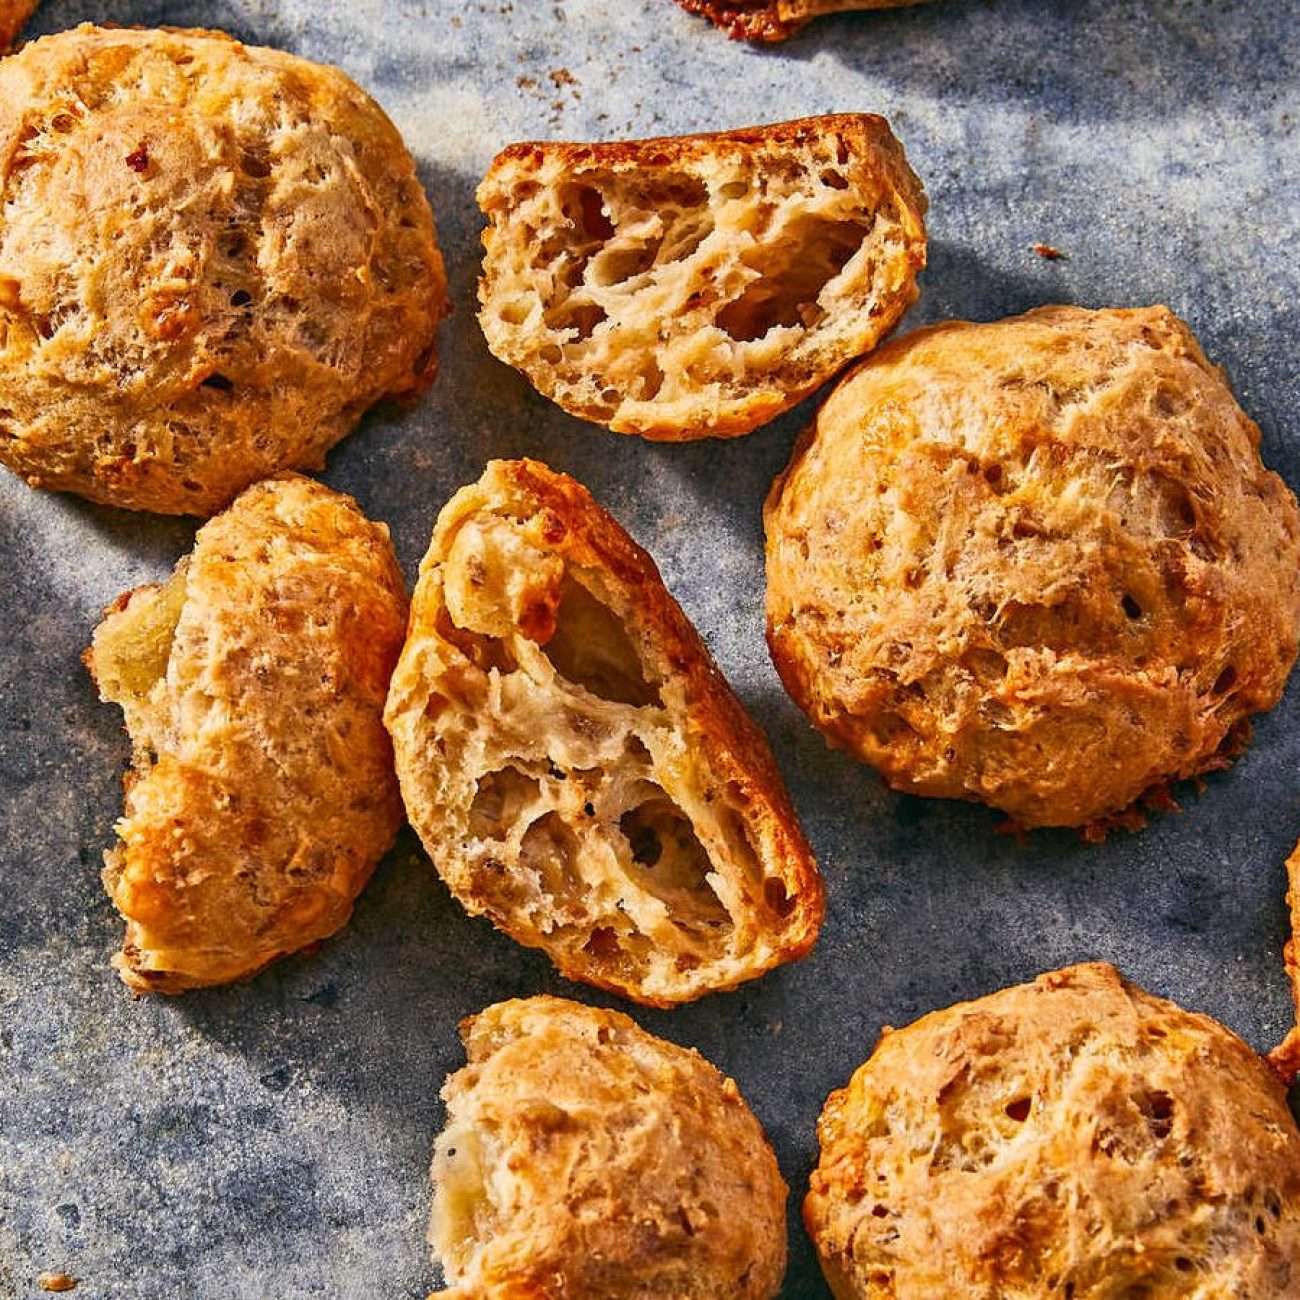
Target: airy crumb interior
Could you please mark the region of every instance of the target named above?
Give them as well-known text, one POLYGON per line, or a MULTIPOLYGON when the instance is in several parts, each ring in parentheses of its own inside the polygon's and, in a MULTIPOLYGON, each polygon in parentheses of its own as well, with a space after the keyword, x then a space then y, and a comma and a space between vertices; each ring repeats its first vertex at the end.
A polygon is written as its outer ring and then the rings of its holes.
POLYGON ((448 1283, 456 1284, 471 1271, 476 1252, 490 1239, 497 1220, 500 1195, 494 1183, 507 1175, 501 1165, 499 1143, 485 1127, 448 1115, 448 1124, 435 1143, 432 1170, 434 1194, 428 1239, 443 1264, 448 1283))
POLYGON ((864 333, 879 336, 893 319, 876 324, 882 291, 899 292, 891 262, 906 238, 891 198, 863 182, 842 139, 772 160, 733 150, 706 164, 676 167, 662 158, 628 170, 587 165, 560 183, 543 185, 521 175, 506 197, 511 236, 493 241, 485 315, 490 334, 516 364, 539 361, 587 416, 607 422, 713 392, 734 397, 759 385, 799 391, 859 351, 864 333))
POLYGON ((102 698, 122 707, 128 730, 137 747, 152 746, 160 729, 155 718, 155 689, 165 678, 174 637, 187 596, 187 564, 183 562, 164 585, 141 588, 131 593, 125 607, 108 615, 95 632, 93 647, 94 677, 102 698))
POLYGON ((567 567, 531 543, 527 523, 484 512, 463 523, 443 565, 444 635, 466 656, 474 671, 443 673, 438 713, 439 745, 452 768, 468 771, 461 807, 452 807, 443 831, 444 850, 490 913, 516 931, 520 922, 596 977, 667 983, 732 953, 739 936, 765 908, 778 930, 792 909, 780 880, 765 881, 734 792, 717 783, 679 724, 685 708, 681 684, 639 643, 595 572, 567 567))

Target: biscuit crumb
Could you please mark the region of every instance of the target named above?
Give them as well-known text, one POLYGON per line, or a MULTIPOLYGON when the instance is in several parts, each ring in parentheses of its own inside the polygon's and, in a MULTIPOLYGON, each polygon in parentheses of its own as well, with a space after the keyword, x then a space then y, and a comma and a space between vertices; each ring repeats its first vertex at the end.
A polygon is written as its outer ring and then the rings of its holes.
MULTIPOLYGON (((519 143, 499 153, 476 195, 487 220, 480 318, 490 349, 570 413, 613 430, 669 441, 749 433, 810 393, 849 361, 871 350, 915 299, 915 275, 925 263, 924 193, 884 119, 868 115, 829 115, 721 134, 598 144, 519 143), (556 280, 559 265, 572 267, 571 279, 556 280), (664 292, 675 306, 669 312, 659 302, 664 292)), ((558 95, 548 101, 557 118, 582 93, 575 75, 563 67, 548 73, 558 95)))
POLYGON ((1042 242, 1032 244, 1032 251, 1042 258, 1051 261, 1067 260, 1067 255, 1056 247, 1042 242))
POLYGON ((49 1292, 64 1292, 74 1290, 77 1285, 77 1279, 66 1273, 43 1272, 37 1279, 38 1286, 43 1290, 49 1292))

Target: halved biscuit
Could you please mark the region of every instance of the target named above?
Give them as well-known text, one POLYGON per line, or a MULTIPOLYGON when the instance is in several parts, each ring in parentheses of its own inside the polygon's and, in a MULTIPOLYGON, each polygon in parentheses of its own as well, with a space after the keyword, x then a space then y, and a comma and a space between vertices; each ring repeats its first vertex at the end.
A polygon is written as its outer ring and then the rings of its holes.
POLYGON ((888 1031, 846 1088, 831 1094, 819 1122, 820 1157, 804 1207, 805 1222, 836 1300, 943 1297, 947 1300, 1093 1300, 1243 1297, 1284 1300, 1300 1288, 1300 1137, 1283 1089, 1251 1049, 1220 1023, 1148 994, 1106 965, 1085 963, 926 1016, 904 1029, 888 1031))
POLYGON ((385 710, 408 814, 444 880, 469 911, 485 915, 520 942, 545 950, 564 974, 662 1007, 730 987, 809 951, 824 909, 820 878, 768 748, 646 555, 577 482, 534 461, 497 462, 449 501, 438 520, 416 589, 409 632, 385 710))
POLYGON ((707 18, 734 39, 771 42, 784 40, 796 33, 811 19, 827 14, 911 6, 925 0, 677 0, 686 9, 707 18))
POLYGON ((459 1300, 546 1297, 550 1300, 766 1300, 777 1293, 786 1266, 786 1189, 762 1129, 734 1084, 697 1053, 653 1037, 622 1015, 547 996, 498 1003, 461 1025, 469 1062, 442 1088, 448 1116, 432 1161, 435 1190, 430 1236, 451 1288, 436 1295, 459 1300))
POLYGON ((114 964, 133 990, 172 992, 239 979, 338 930, 403 819, 381 707, 401 644, 407 607, 404 584, 385 526, 368 522, 351 499, 296 475, 256 484, 198 532, 194 549, 165 585, 140 587, 121 596, 96 630, 85 660, 104 699, 120 705, 135 749, 117 847, 106 854, 105 886, 127 923, 124 945, 114 964))
POLYGON ((836 114, 718 134, 599 144, 536 143, 512 145, 496 157, 477 194, 487 218, 480 318, 490 349, 566 410, 610 429, 670 441, 745 434, 795 404, 849 362, 876 346, 916 297, 915 276, 925 263, 924 192, 883 117, 836 114))

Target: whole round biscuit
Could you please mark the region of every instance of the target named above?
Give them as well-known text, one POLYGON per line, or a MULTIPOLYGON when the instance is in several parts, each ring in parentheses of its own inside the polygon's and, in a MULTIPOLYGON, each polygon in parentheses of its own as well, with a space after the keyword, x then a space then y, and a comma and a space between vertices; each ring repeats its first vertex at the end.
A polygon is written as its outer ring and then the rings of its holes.
POLYGON ((1099 964, 1077 966, 929 1015, 900 1031, 889 1031, 846 1089, 831 1094, 819 1122, 821 1154, 804 1207, 805 1220, 837 1300, 975 1299, 1165 1300, 1238 1296, 1269 1300, 1300 1295, 1300 1136, 1280 1084, 1247 1046, 1217 1022, 1150 995, 1099 964))
POLYGON ((447 1126, 436 1144, 433 1166, 435 1194, 430 1240, 442 1259, 451 1297, 546 1297, 550 1300, 766 1300, 778 1291, 786 1263, 785 1185, 763 1131, 732 1082, 697 1054, 643 1032, 629 1017, 549 996, 497 1003, 461 1025, 469 1063, 446 1081, 447 1126))
POLYGON ((766 504, 769 643, 789 693, 831 739, 876 766, 894 787, 926 795, 983 800, 1027 825, 1083 825, 1120 812, 1151 787, 1219 766, 1237 723, 1276 703, 1295 658, 1300 620, 1300 513, 1287 486, 1259 462, 1258 433, 1184 325, 1165 308, 1098 311, 1055 306, 989 325, 951 323, 918 331, 882 349, 834 390, 766 504))
POLYGON ((129 508, 211 515, 252 482, 284 467, 316 467, 375 400, 415 394, 433 378, 436 326, 445 312, 445 279, 430 210, 408 151, 383 111, 341 72, 278 51, 247 47, 219 33, 81 28, 30 43, 0 67, 0 379, 0 461, 33 484, 129 508))

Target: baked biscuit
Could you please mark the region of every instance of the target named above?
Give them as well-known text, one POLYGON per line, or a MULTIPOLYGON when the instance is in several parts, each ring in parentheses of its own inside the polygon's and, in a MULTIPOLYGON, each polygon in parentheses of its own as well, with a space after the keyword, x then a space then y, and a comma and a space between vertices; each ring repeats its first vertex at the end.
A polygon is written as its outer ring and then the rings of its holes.
POLYGON ((826 402, 766 502, 769 640, 776 665, 791 695, 832 741, 872 763, 895 788, 924 795, 983 800, 1025 826, 1081 826, 1118 814, 1151 787, 1221 766, 1246 717, 1276 704, 1296 655, 1300 610, 1300 514, 1289 488, 1259 462, 1258 433, 1182 322, 1164 308, 1095 311, 1053 306, 993 324, 950 323, 917 331, 882 350, 847 378, 826 402))
POLYGON ((1286 864, 1288 882, 1287 899, 1291 934, 1284 946, 1284 964, 1291 985, 1296 1014, 1296 1024, 1281 1044, 1269 1054, 1268 1061, 1285 1085, 1290 1086, 1300 1074, 1300 844, 1297 844, 1286 864))
POLYGON ((487 218, 480 319, 492 353, 525 373, 533 385, 572 414, 619 432, 672 441, 745 434, 793 405, 887 334, 916 296, 915 276, 925 263, 924 192, 884 119, 868 115, 835 115, 711 135, 599 144, 514 144, 496 157, 477 194, 487 218))
POLYGON ((117 847, 106 854, 105 885, 127 923, 124 947, 113 963, 133 990, 175 992, 250 976, 274 959, 331 935, 346 923, 356 898, 403 821, 389 742, 381 721, 383 698, 401 645, 408 602, 386 527, 367 521, 352 500, 302 477, 288 475, 253 486, 199 531, 193 551, 164 586, 145 586, 122 595, 100 624, 85 659, 103 698, 122 706, 134 753, 117 847))
POLYGON ((436 1294, 461 1300, 543 1297, 553 1300, 763 1300, 776 1294, 786 1267, 786 1188, 761 1127, 732 1082, 697 1054, 644 1033, 628 1017, 548 996, 498 1003, 461 1025, 469 1064, 446 1081, 447 1126, 436 1143, 432 1170, 435 1190, 430 1236, 451 1289, 436 1294))
POLYGON ((833 1092, 819 1121, 821 1153, 804 1207, 805 1222, 836 1300, 911 1300, 918 1297, 1099 1300, 1243 1297, 1278 1300, 1300 1294, 1300 1136, 1282 1088, 1252 1051, 1223 1025, 1143 992, 1105 964, 1075 966, 927 1016, 903 1030, 888 1031, 845 1090, 833 1092))
POLYGON ((39 0, 0 0, 0 53, 5 52, 13 43, 24 24, 37 7, 39 0))
POLYGON ((677 0, 689 11, 706 17, 733 38, 769 42, 781 41, 795 34, 810 20, 816 17, 834 13, 911 6, 924 0, 677 0))
POLYGON ((471 914, 484 914, 519 942, 544 950, 565 975, 665 1007, 735 985, 809 951, 824 910, 820 877, 764 738, 723 679, 700 638, 665 588, 653 562, 577 482, 534 461, 494 462, 442 509, 416 586, 409 631, 385 709, 407 812, 443 879, 471 914))
POLYGON ((0 461, 37 487, 75 492, 98 502, 174 514, 212 514, 252 482, 284 467, 316 467, 374 401, 419 393, 435 374, 435 329, 445 310, 445 280, 430 210, 402 140, 381 109, 340 71, 276 51, 245 46, 221 33, 81 28, 30 43, 0 66, 0 325, 0 461))

